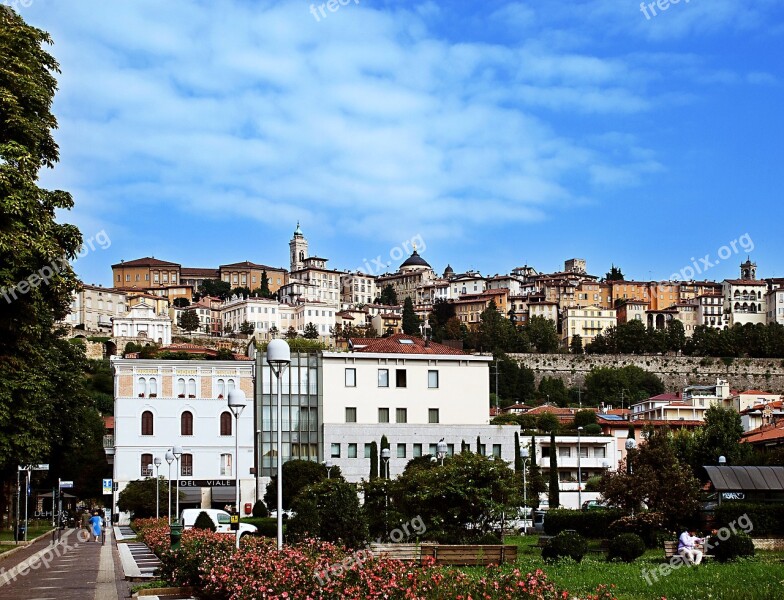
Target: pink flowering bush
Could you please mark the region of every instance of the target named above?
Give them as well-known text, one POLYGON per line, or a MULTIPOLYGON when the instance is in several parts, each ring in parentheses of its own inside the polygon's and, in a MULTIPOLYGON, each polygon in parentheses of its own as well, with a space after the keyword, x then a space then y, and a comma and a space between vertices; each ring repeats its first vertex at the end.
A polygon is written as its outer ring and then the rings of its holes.
MULTIPOLYGON (((310 540, 278 550, 275 541, 267 538, 243 538, 240 549, 234 548, 234 537, 203 530, 183 531, 180 550, 171 551, 169 540, 169 529, 166 523, 144 521, 138 528, 140 538, 162 559, 164 578, 175 585, 190 585, 198 587, 200 596, 217 600, 254 600, 258 599, 317 600, 371 599, 400 600, 439 600, 446 598, 461 600, 497 600, 506 599, 567 600, 574 597, 566 591, 557 589, 542 570, 526 573, 514 568, 488 567, 479 577, 457 569, 435 566, 432 559, 426 559, 422 564, 379 558, 363 550, 357 552, 322 541, 310 540)), ((613 589, 602 585, 594 595, 587 596, 585 600, 615 600, 613 589)))

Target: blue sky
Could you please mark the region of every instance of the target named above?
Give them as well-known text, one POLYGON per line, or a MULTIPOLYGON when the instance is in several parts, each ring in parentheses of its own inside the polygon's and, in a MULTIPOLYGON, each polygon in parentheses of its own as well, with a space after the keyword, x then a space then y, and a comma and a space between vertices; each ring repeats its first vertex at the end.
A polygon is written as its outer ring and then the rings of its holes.
POLYGON ((112 241, 110 248, 89 253, 75 264, 84 281, 109 284, 111 263, 151 255, 195 267, 245 260, 288 266, 288 242, 298 219, 315 254, 329 258, 332 268, 355 268, 417 236, 426 242, 422 254, 440 272, 449 262, 458 271, 473 268, 492 275, 526 263, 546 272, 559 269, 567 257, 586 257, 591 273, 602 274, 615 262, 628 277, 662 279, 707 255, 712 264, 720 248, 746 235, 746 244, 704 274, 709 280, 735 276, 751 239, 760 276, 784 276, 781 242, 784 118, 784 4, 778 0, 685 0, 646 18, 635 0, 597 0, 554 2, 424 2, 353 0, 323 17, 309 2, 32 0, 18 8, 27 21, 52 33, 62 72, 56 106, 61 163, 42 177, 44 185, 72 191, 77 207, 62 218, 78 225, 87 239, 103 229, 112 241))

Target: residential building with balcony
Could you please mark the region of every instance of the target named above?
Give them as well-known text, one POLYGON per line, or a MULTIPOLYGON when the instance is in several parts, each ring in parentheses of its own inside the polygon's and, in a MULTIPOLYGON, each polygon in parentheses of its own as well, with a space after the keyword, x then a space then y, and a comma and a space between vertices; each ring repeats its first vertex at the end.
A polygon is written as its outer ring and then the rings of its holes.
POLYGON ((678 392, 674 394, 666 393, 657 395, 632 405, 632 420, 679 421, 683 420, 704 422, 705 411, 712 406, 727 408, 732 407, 732 396, 728 382, 718 378, 715 385, 694 385, 685 387, 682 393, 678 392))
POLYGON ((737 324, 767 324, 767 284, 763 281, 756 279, 756 264, 748 260, 740 266, 742 279, 724 280, 723 285, 724 311, 724 327, 731 327, 737 324))
POLYGON ((72 297, 72 301, 69 308, 69 314, 64 321, 65 324, 75 329, 98 333, 111 333, 112 327, 112 318, 124 315, 127 311, 127 298, 126 293, 115 289, 85 284, 81 284, 72 297))
POLYGON ((596 336, 617 324, 616 310, 612 309, 603 309, 597 306, 590 306, 583 308, 568 308, 562 311, 561 333, 562 341, 562 347, 569 348, 573 337, 579 335, 584 346, 592 342, 596 336))
POLYGON ((718 329, 723 329, 724 325, 724 297, 720 294, 711 294, 700 295, 690 301, 696 305, 696 315, 697 325, 718 329))

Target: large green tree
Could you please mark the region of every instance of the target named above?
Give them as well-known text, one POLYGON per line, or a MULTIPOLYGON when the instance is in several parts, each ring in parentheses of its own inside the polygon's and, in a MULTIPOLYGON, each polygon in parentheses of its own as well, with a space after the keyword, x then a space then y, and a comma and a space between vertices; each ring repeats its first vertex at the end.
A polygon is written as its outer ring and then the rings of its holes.
POLYGON ((529 321, 527 325, 523 328, 529 341, 538 353, 553 353, 558 351, 560 342, 555 322, 545 317, 537 316, 533 316, 529 321))
MULTIPOLYGON (((48 33, 27 25, 12 9, 0 10, 0 201, 2 213, 0 225, 0 481, 15 480, 17 465, 49 462, 52 468, 44 485, 65 475, 65 458, 87 450, 101 431, 93 401, 85 388, 86 361, 82 345, 68 343, 57 325, 67 315, 73 292, 77 289, 77 278, 70 265, 81 249, 82 237, 75 226, 58 222, 57 218, 74 205, 71 195, 65 191, 44 189, 38 185, 41 168, 53 168, 58 159, 58 147, 51 132, 58 125, 51 110, 59 65, 43 46, 53 43, 48 33), (82 420, 89 423, 86 427, 78 427, 82 420)), ((0 485, 0 507, 9 505, 2 492, 7 487, 0 485)))
POLYGON ((178 326, 186 332, 192 332, 197 330, 200 325, 199 317, 195 309, 188 309, 181 313, 178 320, 178 326))
POLYGON ((231 291, 231 287, 229 282, 218 279, 204 279, 200 285, 198 291, 201 296, 208 296, 217 297, 225 301, 230 295, 231 291))
POLYGON ((413 302, 410 297, 406 297, 403 307, 402 316, 402 329, 404 334, 409 335, 416 335, 420 333, 419 326, 420 328, 420 319, 416 314, 414 309, 413 302))
MULTIPOLYGON (((308 485, 314 484, 327 478, 327 469, 323 464, 306 460, 290 460, 282 464, 283 478, 283 509, 289 509, 298 493, 308 485)), ((273 474, 265 492, 264 501, 270 510, 277 510, 277 474, 273 474)), ((339 466, 333 466, 329 475, 331 479, 343 479, 339 466)))

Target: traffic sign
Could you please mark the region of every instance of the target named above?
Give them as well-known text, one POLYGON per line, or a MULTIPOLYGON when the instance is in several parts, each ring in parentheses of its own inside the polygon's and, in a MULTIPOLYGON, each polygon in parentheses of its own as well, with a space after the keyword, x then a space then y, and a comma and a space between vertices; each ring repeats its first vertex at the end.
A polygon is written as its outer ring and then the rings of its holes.
POLYGON ((237 513, 232 513, 230 516, 230 530, 233 531, 238 531, 239 529, 239 514, 237 513))
POLYGON ((73 488, 75 482, 71 481, 61 481, 60 484, 60 488, 62 489, 69 488, 73 488))
POLYGON ((113 491, 113 483, 112 479, 103 479, 102 481, 103 495, 111 495, 113 491))
POLYGON ((49 464, 40 464, 36 465, 32 465, 32 470, 48 471, 49 469, 49 464))

